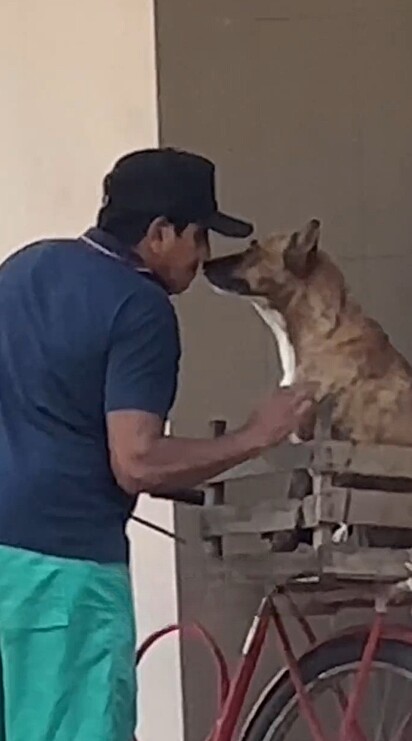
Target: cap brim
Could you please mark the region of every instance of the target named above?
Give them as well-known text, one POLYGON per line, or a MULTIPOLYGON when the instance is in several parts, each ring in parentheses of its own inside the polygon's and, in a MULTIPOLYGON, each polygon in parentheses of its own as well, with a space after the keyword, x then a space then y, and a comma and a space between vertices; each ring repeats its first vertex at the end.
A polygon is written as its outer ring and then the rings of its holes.
POLYGON ((202 226, 224 236, 235 238, 247 238, 253 233, 253 225, 250 223, 227 215, 220 212, 216 212, 202 222, 202 226))

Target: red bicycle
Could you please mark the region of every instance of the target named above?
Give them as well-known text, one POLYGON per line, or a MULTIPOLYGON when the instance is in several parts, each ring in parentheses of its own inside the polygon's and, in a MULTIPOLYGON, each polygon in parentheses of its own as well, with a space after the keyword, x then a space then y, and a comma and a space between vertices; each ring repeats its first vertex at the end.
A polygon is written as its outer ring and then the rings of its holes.
POLYGON ((213 639, 201 625, 170 626, 149 637, 139 650, 137 657, 138 664, 150 647, 160 638, 175 631, 194 633, 206 641, 213 653, 219 674, 219 710, 217 719, 207 741, 320 741, 412 741, 412 630, 404 626, 385 624, 386 599, 377 599, 372 627, 360 626, 343 632, 319 644, 307 619, 300 614, 295 603, 285 591, 264 597, 248 633, 237 669, 231 679, 222 653, 213 639), (266 687, 250 713, 243 729, 239 729, 239 720, 253 675, 260 657, 267 632, 272 623, 275 628, 278 646, 285 662, 285 668, 266 687), (294 654, 287 632, 276 603, 280 599, 287 600, 290 609, 302 629, 311 648, 298 659, 294 654))
MULTIPOLYGON (((309 622, 285 588, 278 589, 264 597, 250 627, 236 671, 230 679, 224 656, 212 637, 202 625, 170 626, 148 638, 138 651, 137 664, 159 638, 174 631, 194 632, 207 642, 213 653, 219 674, 219 694, 218 717, 207 741, 412 741, 412 628, 386 622, 387 611, 394 601, 410 604, 412 595, 412 567, 408 564, 410 551, 406 551, 400 580, 369 586, 358 581, 352 606, 371 604, 374 611, 371 624, 351 628, 320 644, 309 622), (267 686, 254 706, 243 728, 239 729, 239 721, 270 624, 274 626, 278 646, 286 667, 267 686), (298 623, 309 645, 309 650, 298 658, 294 653, 279 607, 281 600, 286 602, 289 612, 298 623)), ((327 409, 319 421, 311 467, 317 474, 317 502, 322 504, 324 493, 336 491, 330 485, 330 473, 342 466, 347 472, 353 463, 356 471, 374 474, 377 460, 382 468, 386 463, 391 474, 399 468, 401 475, 410 477, 410 451, 381 448, 371 456, 367 449, 362 463, 362 450, 352 447, 343 451, 329 443, 322 451, 322 438, 327 432, 327 409)), ((366 492, 341 489, 336 493, 346 501, 344 527, 350 524, 350 507, 351 497, 360 501, 366 492)), ((184 491, 170 495, 171 499, 192 504, 203 504, 202 492, 184 491)), ((224 482, 214 485, 214 501, 222 505, 224 482)), ((397 503, 401 518, 394 524, 405 527, 405 499, 397 503)), ((334 608, 350 605, 343 591, 334 608)), ((214 423, 214 434, 223 434, 223 423, 214 423)), ((391 503, 396 503, 392 492, 391 503)), ((387 551, 382 550, 382 559, 387 551)))

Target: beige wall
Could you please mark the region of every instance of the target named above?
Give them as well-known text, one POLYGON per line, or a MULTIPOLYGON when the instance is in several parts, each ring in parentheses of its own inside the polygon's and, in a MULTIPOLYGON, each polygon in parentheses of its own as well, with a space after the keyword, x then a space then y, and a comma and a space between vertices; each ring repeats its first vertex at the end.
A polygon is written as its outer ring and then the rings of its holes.
POLYGON ((0 82, 2 114, 0 120, 0 190, 2 209, 0 224, 1 251, 8 251, 23 241, 46 234, 71 234, 88 225, 94 214, 100 195, 100 183, 105 170, 116 156, 130 148, 156 143, 157 137, 154 42, 151 0, 1 0, 0 9, 0 82))
MULTIPOLYGON (((410 72, 412 68, 412 4, 410 0, 257 0, 248 3, 237 0, 173 0, 157 0, 161 141, 191 147, 212 156, 219 165, 220 194, 226 206, 255 219, 259 235, 275 228, 295 227, 314 215, 324 222, 323 245, 339 260, 356 295, 389 331, 394 341, 412 361, 412 334, 408 311, 401 308, 403 302, 409 306, 412 289, 412 212, 410 204, 412 188, 410 72)), ((185 347, 181 393, 176 411, 177 427, 192 434, 205 430, 208 419, 221 415, 234 423, 242 420, 262 388, 277 379, 277 365, 272 340, 252 311, 235 299, 215 297, 201 281, 179 303, 185 347)), ((200 617, 220 640, 232 663, 238 655, 245 629, 259 600, 259 589, 227 585, 213 589, 206 575, 194 516, 180 510, 178 521, 181 532, 189 538, 190 546, 179 553, 181 612, 185 618, 200 617)), ((204 737, 214 710, 214 679, 203 650, 185 642, 183 649, 187 741, 204 737)), ((248 485, 230 495, 240 500, 279 494, 278 484, 266 482, 264 488, 248 485)), ((279 665, 272 648, 257 681, 261 684, 279 665)), ((330 627, 327 621, 318 621, 318 628, 325 634, 330 627)), ((215 252, 233 247, 215 241, 215 252)))
MULTIPOLYGON (((0 4, 0 79, 1 101, 0 132, 0 256, 4 256, 20 244, 47 235, 74 235, 88 226, 93 219, 100 199, 100 185, 103 175, 116 157, 129 149, 157 145, 157 122, 153 0, 2 0, 0 4)), ((138 601, 138 616, 140 639, 159 626, 176 619, 175 567, 174 552, 168 541, 133 525, 131 529, 134 562, 133 579, 138 601)), ((180 662, 177 643, 171 640, 145 663, 141 673, 140 709, 141 717, 140 731, 143 738, 151 739, 168 737, 171 741, 181 740, 180 662), (162 699, 162 710, 159 714, 159 692, 162 699)), ((139 514, 148 515, 166 526, 173 527, 172 506, 145 502, 139 514)))
MULTIPOLYGON (((400 301, 409 299, 412 290, 411 223, 410 195, 412 191, 410 75, 412 50, 412 8, 410 0, 256 0, 252 4, 235 0, 157 0, 160 76, 161 140, 211 154, 219 164, 220 193, 227 207, 255 219, 262 234, 275 226, 294 226, 313 214, 325 220, 325 243, 340 260, 356 293, 385 325, 399 346, 412 358, 412 334, 400 301)), ((156 84, 152 0, 2 0, 0 7, 0 88, 2 92, 0 194, 3 206, 0 224, 0 246, 3 256, 23 242, 43 235, 76 233, 90 223, 99 199, 101 178, 109 164, 124 150, 157 143, 156 84)), ((244 417, 261 389, 278 377, 273 344, 256 318, 244 305, 212 296, 201 281, 179 304, 186 350, 176 428, 194 434, 205 430, 208 419, 224 415, 234 424, 244 417)), ((179 554, 181 615, 202 619, 217 634, 232 661, 237 656, 245 627, 259 599, 259 590, 239 588, 211 589, 205 574, 196 524, 188 512, 179 513, 179 526, 190 542, 179 554)), ((169 542, 145 531, 131 529, 141 637, 176 617, 175 553, 169 542)), ((142 673, 142 738, 182 741, 179 655, 173 638, 146 660, 142 673)), ((213 709, 213 676, 202 650, 184 645, 187 741, 204 737, 213 709)), ((172 508, 146 501, 143 512, 173 528, 172 508)), ((273 658, 265 666, 258 683, 277 668, 273 658)), ((248 489, 235 496, 259 496, 248 489)))

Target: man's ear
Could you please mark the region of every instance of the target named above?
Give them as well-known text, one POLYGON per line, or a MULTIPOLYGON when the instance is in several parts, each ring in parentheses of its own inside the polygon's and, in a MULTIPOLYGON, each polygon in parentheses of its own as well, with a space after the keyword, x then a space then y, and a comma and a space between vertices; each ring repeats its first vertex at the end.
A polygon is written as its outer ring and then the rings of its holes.
POLYGON ((156 253, 160 253, 164 251, 165 246, 168 246, 172 240, 174 243, 175 235, 174 227, 165 216, 157 216, 150 224, 146 233, 145 238, 146 241, 151 250, 156 253))
POLYGON ((289 271, 298 277, 302 278, 310 273, 315 263, 320 235, 320 220, 312 219, 301 231, 293 233, 283 254, 284 264, 289 271))

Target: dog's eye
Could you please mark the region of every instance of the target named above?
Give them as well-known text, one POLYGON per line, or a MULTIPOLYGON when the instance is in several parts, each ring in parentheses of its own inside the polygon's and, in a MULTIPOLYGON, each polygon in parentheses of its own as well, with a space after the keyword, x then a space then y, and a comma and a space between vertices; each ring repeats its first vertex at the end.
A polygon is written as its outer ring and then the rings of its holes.
POLYGON ((248 267, 252 267, 260 261, 260 247, 258 242, 255 239, 251 244, 251 246, 246 250, 244 254, 243 265, 248 267))

